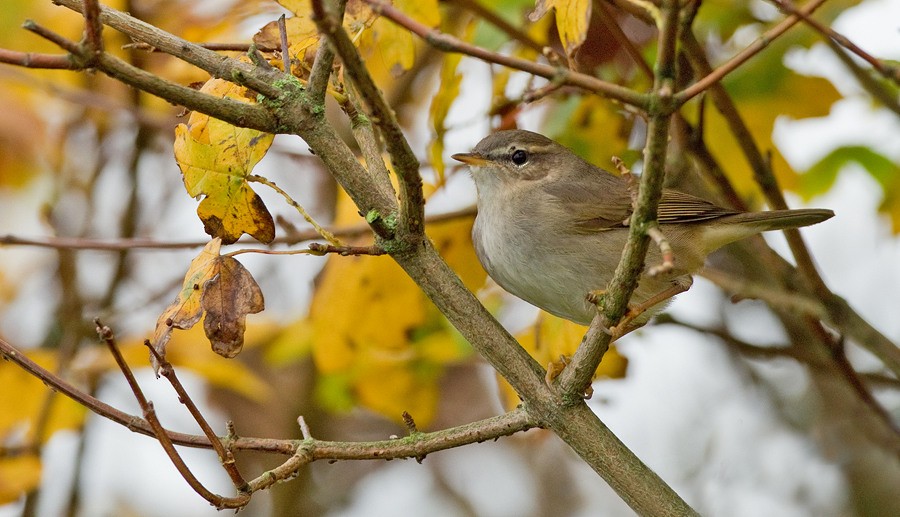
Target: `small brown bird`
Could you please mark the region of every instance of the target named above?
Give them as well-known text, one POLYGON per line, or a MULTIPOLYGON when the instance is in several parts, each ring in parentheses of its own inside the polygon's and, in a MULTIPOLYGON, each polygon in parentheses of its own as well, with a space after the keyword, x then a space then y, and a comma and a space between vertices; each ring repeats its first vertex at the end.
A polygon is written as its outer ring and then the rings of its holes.
MULTIPOLYGON (((626 180, 584 161, 567 148, 540 134, 522 130, 498 131, 485 138, 469 153, 454 154, 453 158, 469 165, 478 193, 478 212, 473 231, 473 239, 477 255, 489 275, 507 291, 555 315, 586 326, 596 313, 596 306, 588 300, 588 293, 606 288, 621 257, 628 235, 628 222, 632 213, 632 198, 626 180)), ((631 300, 632 305, 646 311, 633 323, 642 324, 663 308, 671 296, 687 289, 692 283, 691 275, 701 268, 708 254, 727 244, 761 232, 806 226, 827 220, 835 214, 829 209, 806 209, 759 212, 741 212, 721 207, 695 196, 668 189, 663 191, 658 210, 659 227, 673 249, 674 265, 669 271, 652 276, 645 271, 631 300)), ((651 246, 646 261, 649 265, 661 263, 662 257, 657 246, 651 246)))

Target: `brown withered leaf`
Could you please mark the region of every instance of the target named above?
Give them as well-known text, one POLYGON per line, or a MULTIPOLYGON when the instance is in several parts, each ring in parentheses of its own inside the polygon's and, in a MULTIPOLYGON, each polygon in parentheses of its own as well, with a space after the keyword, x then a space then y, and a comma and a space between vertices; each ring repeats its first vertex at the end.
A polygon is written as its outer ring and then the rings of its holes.
POLYGON ((219 257, 218 274, 207 282, 201 296, 201 305, 206 314, 204 322, 204 331, 216 353, 228 359, 237 355, 243 346, 246 315, 261 312, 264 308, 264 298, 261 290, 249 271, 233 257, 219 257))
MULTIPOLYGON (((214 351, 226 357, 234 357, 242 348, 246 314, 262 312, 264 305, 262 292, 250 273, 234 257, 220 256, 221 239, 217 238, 211 241, 191 263, 182 285, 182 289, 176 298, 159 317, 154 334, 152 345, 159 356, 165 359, 166 347, 173 329, 191 329, 206 312, 205 331, 211 342, 214 351)), ((151 353, 151 359, 154 369, 158 369, 159 363, 151 353)))

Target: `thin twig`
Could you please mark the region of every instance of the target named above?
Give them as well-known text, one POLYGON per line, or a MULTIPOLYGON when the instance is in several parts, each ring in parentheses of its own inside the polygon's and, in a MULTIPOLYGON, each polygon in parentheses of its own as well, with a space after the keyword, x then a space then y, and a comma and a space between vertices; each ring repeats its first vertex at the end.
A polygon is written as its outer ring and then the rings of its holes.
POLYGON ((218 509, 231 508, 236 509, 245 507, 250 499, 250 493, 243 493, 236 497, 227 497, 216 494, 208 490, 193 474, 185 463, 169 438, 168 434, 159 421, 152 403, 147 400, 131 370, 118 348, 113 333, 109 327, 102 325, 99 319, 95 319, 98 334, 108 347, 140 406, 147 421, 153 430, 154 434, 176 468, 185 480, 197 494, 204 498, 218 509))
MULTIPOLYGON (((350 460, 407 458, 509 435, 535 427, 536 423, 526 411, 520 409, 501 415, 431 433, 423 433, 415 443, 386 440, 370 442, 343 442, 317 441, 314 453, 315 460, 350 460)), ((0 356, 14 363, 55 390, 97 414, 132 431, 152 437, 155 431, 148 422, 140 417, 123 412, 86 393, 37 364, 15 347, 0 337, 0 356)), ((296 441, 290 440, 243 437, 228 440, 231 449, 289 455, 296 453, 296 441)), ((172 443, 189 447, 209 449, 213 446, 207 437, 163 430, 172 443)))
POLYGON ((72 70, 79 69, 79 66, 71 60, 70 56, 66 55, 50 54, 27 52, 22 52, 0 48, 0 63, 4 63, 28 68, 41 69, 63 69, 72 70))
MULTIPOLYGON (((543 55, 545 47, 538 43, 526 33, 512 25, 493 11, 483 6, 476 0, 462 0, 457 2, 460 6, 478 16, 479 18, 501 30, 514 40, 533 50, 539 55, 543 55)), ((557 57, 563 60, 566 59, 557 53, 557 57)), ((550 51, 556 53, 555 49, 550 51)))
POLYGON ((81 52, 81 48, 74 42, 40 25, 32 20, 26 20, 21 27, 48 40, 60 47, 69 52, 74 56, 80 56, 81 52))
MULTIPOLYGON (((759 37, 755 41, 729 60, 714 70, 710 70, 704 77, 676 95, 676 103, 682 104, 699 94, 709 89, 710 86, 716 84, 728 74, 734 71, 751 58, 759 53, 772 42, 800 21, 800 17, 796 15, 791 15, 771 29, 767 31, 759 37)), ((797 12, 808 15, 812 13, 827 0, 812 0, 797 12)), ((682 35, 683 38, 691 32, 686 30, 682 35)))
POLYGON ((430 45, 442 51, 459 53, 471 56, 488 63, 497 64, 549 79, 561 73, 565 75, 565 83, 611 98, 640 109, 646 109, 648 100, 646 95, 615 84, 600 80, 592 76, 569 70, 562 71, 558 67, 492 52, 465 42, 420 23, 407 16, 396 8, 380 0, 364 0, 375 12, 384 16, 417 35, 430 45))
MULTIPOLYGON (((831 39, 826 39, 825 42, 838 58, 843 63, 864 89, 885 106, 896 114, 900 116, 900 103, 897 98, 895 93, 896 89, 891 89, 877 81, 869 71, 864 69, 846 52, 837 43, 831 39)), ((900 74, 900 67, 896 68, 898 74, 900 74)))
POLYGON ((886 64, 865 51, 846 37, 811 17, 810 14, 796 8, 790 1, 780 0, 770 0, 774 3, 783 11, 797 17, 801 18, 805 23, 837 44, 845 48, 867 62, 880 74, 886 78, 900 85, 900 67, 886 65, 886 64))
POLYGON ((271 188, 281 195, 289 204, 297 210, 300 214, 315 230, 319 235, 335 246, 340 246, 345 245, 335 235, 317 223, 305 209, 285 191, 273 182, 264 177, 256 175, 248 175, 246 179, 251 182, 255 182, 263 184, 271 188))
POLYGON ((235 488, 240 492, 248 492, 248 485, 237 468, 233 454, 223 444, 181 383, 171 363, 158 353, 148 339, 143 342, 159 365, 158 372, 169 381, 178 396, 178 400, 186 407, 209 441, 217 454, 224 469, 230 477, 235 488))
POLYGON ((315 254, 319 255, 334 254, 338 254, 344 256, 354 256, 363 255, 378 256, 388 254, 383 248, 377 245, 367 246, 340 246, 328 245, 317 243, 310 243, 309 250, 315 254))
MULTIPOLYGON (((42 248, 118 252, 124 250, 135 250, 159 251, 201 248, 208 244, 209 240, 175 242, 141 238, 107 240, 78 237, 53 237, 31 238, 12 235, 0 236, 0 246, 29 246, 42 248)), ((362 223, 340 227, 324 228, 330 233, 338 237, 353 238, 371 234, 371 227, 367 224, 362 223)), ((426 216, 426 224, 437 224, 462 218, 472 217, 475 213, 475 207, 468 207, 459 210, 426 216)), ((274 240, 270 245, 281 244, 291 245, 319 238, 321 235, 316 229, 297 232, 274 240)), ((248 243, 250 241, 237 241, 236 246, 248 243)))

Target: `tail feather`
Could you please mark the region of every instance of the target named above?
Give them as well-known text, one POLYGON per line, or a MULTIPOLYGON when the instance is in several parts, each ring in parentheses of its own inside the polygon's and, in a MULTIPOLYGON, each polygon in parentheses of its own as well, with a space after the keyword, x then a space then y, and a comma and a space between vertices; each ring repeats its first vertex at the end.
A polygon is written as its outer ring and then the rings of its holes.
POLYGON ((705 236, 708 243, 712 245, 711 249, 715 249, 729 243, 763 232, 803 227, 808 226, 822 222, 834 216, 834 212, 827 209, 792 209, 790 210, 781 210, 754 212, 745 212, 721 217, 708 227, 705 236))

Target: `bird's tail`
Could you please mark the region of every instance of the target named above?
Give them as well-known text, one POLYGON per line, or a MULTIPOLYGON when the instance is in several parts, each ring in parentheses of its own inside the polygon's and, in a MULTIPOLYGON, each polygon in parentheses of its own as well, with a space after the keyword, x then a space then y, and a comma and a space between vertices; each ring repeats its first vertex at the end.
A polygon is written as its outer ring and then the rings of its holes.
POLYGON ((754 212, 747 212, 724 216, 712 223, 706 233, 706 239, 715 249, 726 244, 763 232, 803 227, 822 222, 834 216, 834 212, 827 209, 793 209, 789 210, 781 210, 754 212))

